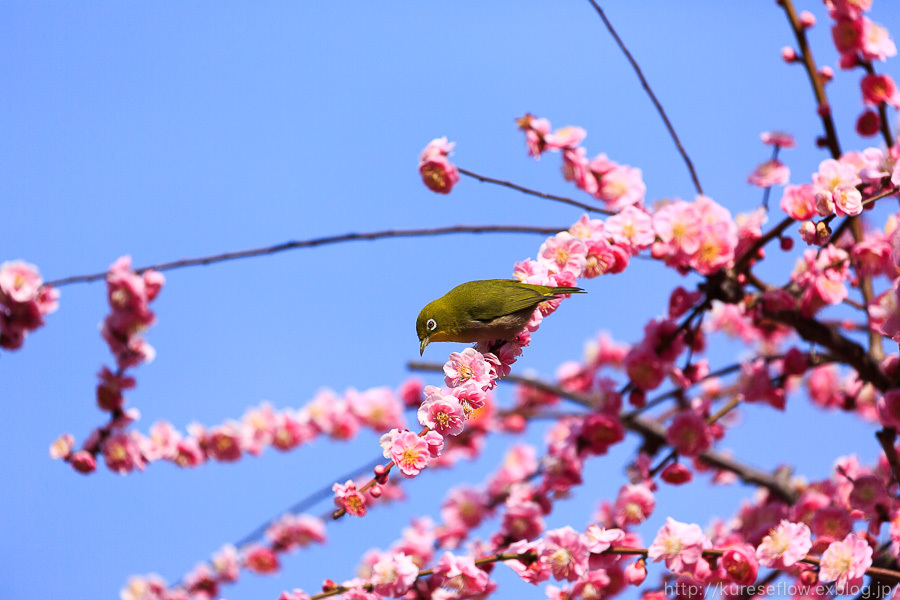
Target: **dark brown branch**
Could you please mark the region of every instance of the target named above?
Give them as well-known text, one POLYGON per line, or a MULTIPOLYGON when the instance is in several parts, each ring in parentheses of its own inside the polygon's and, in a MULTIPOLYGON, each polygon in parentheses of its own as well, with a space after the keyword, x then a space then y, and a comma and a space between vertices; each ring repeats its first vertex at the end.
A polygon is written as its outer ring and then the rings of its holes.
MULTIPOLYGON (((398 230, 388 230, 360 233, 351 233, 304 240, 291 241, 269 247, 224 253, 203 257, 179 260, 138 268, 135 272, 140 273, 148 270, 163 271, 272 254, 300 248, 306 248, 352 241, 426 236, 465 233, 528 233, 551 235, 567 229, 567 227, 545 227, 510 225, 458 225, 445 227, 398 230)), ((75 276, 49 281, 45 285, 57 287, 75 283, 91 282, 105 279, 108 272, 104 272, 75 276)))
POLYGON ((855 369, 861 379, 869 382, 882 392, 892 387, 892 383, 882 370, 878 362, 871 357, 862 346, 851 340, 840 335, 834 327, 830 327, 812 318, 803 316, 799 311, 767 311, 765 316, 793 328, 805 340, 819 345, 829 349, 836 359, 855 369))
POLYGON ((546 193, 530 189, 511 182, 484 176, 462 168, 457 169, 462 174, 482 182, 503 186, 523 193, 545 199, 559 202, 573 206, 586 211, 598 213, 606 215, 613 215, 617 213, 603 209, 565 197, 546 193))
POLYGON ((639 79, 643 88, 648 95, 657 110, 686 165, 698 194, 703 194, 702 187, 692 162, 673 127, 666 113, 643 74, 638 64, 606 16, 604 12, 595 0, 589 0, 617 44, 629 62, 639 79))
POLYGON ((801 24, 791 0, 781 0, 777 3, 782 6, 789 20, 800 50, 803 62, 813 89, 817 105, 817 111, 823 123, 826 143, 833 158, 838 159, 841 155, 841 151, 837 136, 836 129, 831 113, 831 109, 826 96, 822 79, 819 73, 806 37, 805 29, 801 24))
POLYGON ((770 241, 775 238, 780 236, 791 224, 795 222, 791 217, 786 217, 776 226, 757 240, 736 260, 734 270, 739 273, 749 265, 751 261, 757 256, 758 251, 770 241))
POLYGON ((886 427, 876 433, 876 437, 880 443, 890 466, 893 477, 896 482, 900 483, 900 457, 894 444, 897 436, 897 432, 894 428, 886 427))

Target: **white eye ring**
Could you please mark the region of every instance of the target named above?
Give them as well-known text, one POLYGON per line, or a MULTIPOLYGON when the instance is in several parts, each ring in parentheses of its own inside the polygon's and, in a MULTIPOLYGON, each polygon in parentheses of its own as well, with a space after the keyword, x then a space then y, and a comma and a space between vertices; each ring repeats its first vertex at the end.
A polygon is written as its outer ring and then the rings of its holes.
POLYGON ((429 331, 433 331, 436 329, 437 325, 436 321, 433 319, 429 319, 426 324, 426 326, 429 331))

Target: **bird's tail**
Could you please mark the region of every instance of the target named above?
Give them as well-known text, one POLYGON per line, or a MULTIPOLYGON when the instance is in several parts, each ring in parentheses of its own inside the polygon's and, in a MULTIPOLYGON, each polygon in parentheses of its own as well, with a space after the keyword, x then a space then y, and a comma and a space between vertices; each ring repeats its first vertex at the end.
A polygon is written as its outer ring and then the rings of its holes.
POLYGON ((555 287, 551 288, 551 294, 555 296, 557 295, 577 293, 586 293, 582 288, 576 287, 564 286, 566 287, 555 287))

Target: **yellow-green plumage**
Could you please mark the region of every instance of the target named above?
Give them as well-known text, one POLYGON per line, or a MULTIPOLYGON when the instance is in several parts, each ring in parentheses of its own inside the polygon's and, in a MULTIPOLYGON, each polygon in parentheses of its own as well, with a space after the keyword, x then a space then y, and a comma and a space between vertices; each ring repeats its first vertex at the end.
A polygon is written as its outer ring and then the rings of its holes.
POLYGON ((443 296, 425 306, 418 316, 416 326, 421 355, 428 343, 442 341, 464 342, 468 343, 495 340, 510 340, 520 333, 532 316, 536 306, 542 302, 567 294, 584 292, 580 287, 554 287, 528 284, 513 280, 494 279, 467 282, 455 287, 443 296))

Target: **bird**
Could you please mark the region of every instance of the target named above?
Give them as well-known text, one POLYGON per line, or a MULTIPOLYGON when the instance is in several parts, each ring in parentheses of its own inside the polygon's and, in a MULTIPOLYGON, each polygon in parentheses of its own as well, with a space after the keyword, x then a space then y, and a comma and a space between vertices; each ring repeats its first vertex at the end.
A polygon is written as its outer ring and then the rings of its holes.
POLYGON ((510 340, 523 330, 533 315, 535 307, 542 302, 558 298, 562 295, 585 292, 582 288, 565 286, 557 287, 523 283, 516 280, 492 279, 466 282, 455 287, 441 297, 427 304, 419 313, 416 324, 417 335, 420 342, 420 357, 429 343, 446 341, 470 343, 497 340, 510 340))

